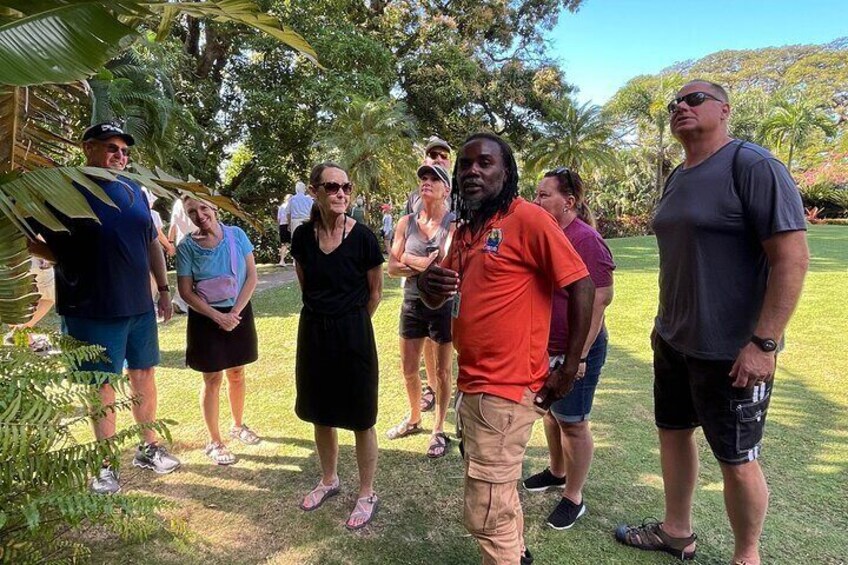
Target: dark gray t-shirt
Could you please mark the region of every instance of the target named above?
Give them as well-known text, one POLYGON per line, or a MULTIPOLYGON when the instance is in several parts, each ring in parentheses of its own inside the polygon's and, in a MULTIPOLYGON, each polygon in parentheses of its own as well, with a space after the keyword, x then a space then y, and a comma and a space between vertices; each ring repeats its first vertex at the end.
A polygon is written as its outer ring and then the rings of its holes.
POLYGON ((660 260, 659 287, 659 309, 655 324, 657 333, 677 351, 696 358, 714 360, 733 360, 750 338, 757 324, 764 298, 769 269, 762 242, 778 232, 806 230, 803 206, 798 189, 785 167, 765 149, 747 142, 738 153, 736 167, 739 183, 735 190, 733 185, 732 160, 740 141, 734 140, 703 162, 689 169, 680 168, 673 173, 660 200, 653 221, 658 243, 660 260))

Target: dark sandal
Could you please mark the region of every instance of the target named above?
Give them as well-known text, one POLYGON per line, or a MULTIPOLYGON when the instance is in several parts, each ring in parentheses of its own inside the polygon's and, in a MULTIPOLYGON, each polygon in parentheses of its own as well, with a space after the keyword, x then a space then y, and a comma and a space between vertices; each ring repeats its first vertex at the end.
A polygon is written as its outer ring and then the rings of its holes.
POLYGON ((439 432, 432 436, 427 452, 427 457, 433 459, 444 457, 447 453, 448 447, 451 441, 449 437, 443 432, 439 432))
POLYGON ((409 416, 407 416, 397 425, 388 430, 386 434, 387 438, 391 440, 403 438, 412 435, 420 433, 423 431, 420 422, 412 423, 409 420, 409 416))
POLYGON ((436 399, 434 390, 428 385, 424 389, 422 392, 422 396, 420 400, 420 410, 423 412, 428 412, 434 409, 436 399))
POLYGON ((655 520, 644 520, 642 524, 638 526, 621 525, 615 531, 615 537, 617 541, 625 545, 648 551, 662 551, 670 554, 682 560, 692 560, 695 556, 696 550, 686 552, 685 548, 695 542, 697 537, 694 533, 688 537, 678 538, 670 536, 661 529, 662 523, 655 520))

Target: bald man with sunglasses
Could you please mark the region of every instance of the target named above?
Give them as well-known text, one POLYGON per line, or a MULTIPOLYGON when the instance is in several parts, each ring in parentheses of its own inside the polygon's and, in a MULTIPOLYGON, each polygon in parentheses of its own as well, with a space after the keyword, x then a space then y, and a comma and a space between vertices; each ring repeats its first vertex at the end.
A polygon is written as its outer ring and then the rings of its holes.
POLYGON ((764 148, 729 136, 730 98, 721 86, 700 79, 685 84, 668 106, 671 131, 684 147, 685 161, 670 174, 653 219, 660 255, 659 306, 653 333, 655 422, 658 428, 665 497, 665 521, 646 521, 636 526, 620 526, 615 533, 618 542, 641 549, 667 552, 681 559, 694 559, 696 548, 691 516, 693 496, 698 476, 698 452, 694 436, 695 427, 700 426, 722 471, 726 509, 735 540, 732 564, 760 565, 759 541, 768 504, 768 489, 758 460, 774 378, 777 353, 783 342, 783 333, 799 299, 809 260, 801 195, 786 168, 764 148))
MULTIPOLYGON (((106 360, 81 364, 80 370, 121 374, 126 365, 131 392, 138 402, 133 404, 132 411, 137 424, 148 424, 156 420, 157 392, 154 377, 155 367, 159 362, 157 314, 168 320, 173 315, 163 252, 154 228, 147 200, 138 184, 122 176, 119 181, 94 180, 116 206, 107 205, 88 191, 79 189, 99 220, 60 217, 68 232, 53 232, 42 226, 34 226, 47 242, 30 242, 31 253, 56 262, 57 313, 62 317, 63 331, 81 341, 103 347, 106 360), (154 312, 150 282, 150 273, 154 276, 159 294, 154 312)), ((106 168, 117 174, 125 169, 134 139, 115 124, 101 123, 88 128, 82 136, 82 146, 88 166, 106 168)), ((154 429, 145 428, 132 465, 164 474, 174 471, 181 463, 159 444, 154 429)), ((91 481, 91 490, 98 494, 111 494, 120 491, 117 472, 106 460, 101 470, 91 481)), ((93 422, 97 440, 112 438, 116 432, 115 413, 108 411, 93 422)), ((103 406, 115 405, 115 390, 107 380, 100 385, 98 392, 103 406)))

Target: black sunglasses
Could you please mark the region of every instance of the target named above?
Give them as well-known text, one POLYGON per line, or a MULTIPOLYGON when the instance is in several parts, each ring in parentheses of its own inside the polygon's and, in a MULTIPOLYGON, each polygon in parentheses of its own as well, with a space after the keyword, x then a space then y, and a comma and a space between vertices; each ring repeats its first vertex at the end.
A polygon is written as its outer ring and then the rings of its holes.
POLYGON ((559 177, 565 175, 569 190, 573 195, 575 191, 574 182, 572 178, 572 173, 569 168, 565 167, 559 167, 545 173, 544 177, 548 178, 551 177, 559 177))
POLYGON ((323 187, 327 194, 336 194, 340 190, 344 192, 344 194, 349 195, 352 191, 353 187, 352 183, 348 182, 343 184, 332 182, 327 182, 323 183, 319 183, 316 187, 323 187))
POLYGON ((677 97, 666 106, 669 113, 674 113, 678 108, 680 102, 685 102, 690 107, 695 107, 702 104, 709 99, 724 103, 724 101, 717 97, 705 92, 698 91, 677 97))
POLYGON ((120 152, 123 156, 128 157, 130 156, 130 149, 127 147, 121 147, 116 144, 112 143, 107 143, 99 142, 104 146, 106 151, 111 154, 120 152))

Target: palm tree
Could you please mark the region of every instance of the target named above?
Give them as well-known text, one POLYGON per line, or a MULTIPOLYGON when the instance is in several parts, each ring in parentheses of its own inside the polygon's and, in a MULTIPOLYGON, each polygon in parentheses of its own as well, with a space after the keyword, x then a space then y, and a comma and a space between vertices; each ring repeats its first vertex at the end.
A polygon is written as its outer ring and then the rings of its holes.
POLYGON ((835 135, 836 127, 833 121, 823 109, 802 98, 793 101, 786 99, 778 100, 761 126, 761 135, 763 140, 772 144, 787 155, 786 160, 788 170, 791 174, 794 154, 805 147, 812 134, 817 130, 828 136, 835 135))
POLYGON ((175 93, 170 77, 153 55, 130 48, 109 62, 96 76, 87 81, 90 88, 91 110, 91 124, 109 121, 121 121, 125 131, 133 136, 139 146, 139 153, 141 160, 159 164, 175 159, 184 171, 191 170, 191 163, 174 147, 176 143, 172 135, 175 130, 198 132, 199 128, 191 112, 175 100, 175 93))
POLYGON ((658 194, 662 191, 668 140, 666 136, 669 126, 667 104, 683 84, 684 80, 680 74, 665 74, 657 77, 645 76, 636 77, 627 83, 614 97, 609 106, 611 111, 622 118, 624 123, 644 138, 652 138, 654 146, 655 171, 654 180, 655 190, 658 194))
POLYGON ((343 110, 336 114, 331 125, 317 141, 318 146, 330 151, 347 170, 353 183, 362 189, 367 199, 405 196, 415 179, 415 170, 419 163, 414 145, 417 133, 414 119, 408 114, 405 103, 389 97, 370 100, 355 95, 343 110))
POLYGON ((588 102, 578 106, 570 100, 565 100, 562 107, 553 112, 554 120, 543 136, 531 145, 526 157, 526 163, 529 168, 537 172, 559 166, 565 166, 578 171, 584 175, 589 174, 594 170, 602 167, 615 165, 614 152, 609 142, 612 132, 610 125, 601 112, 601 108, 588 102))

